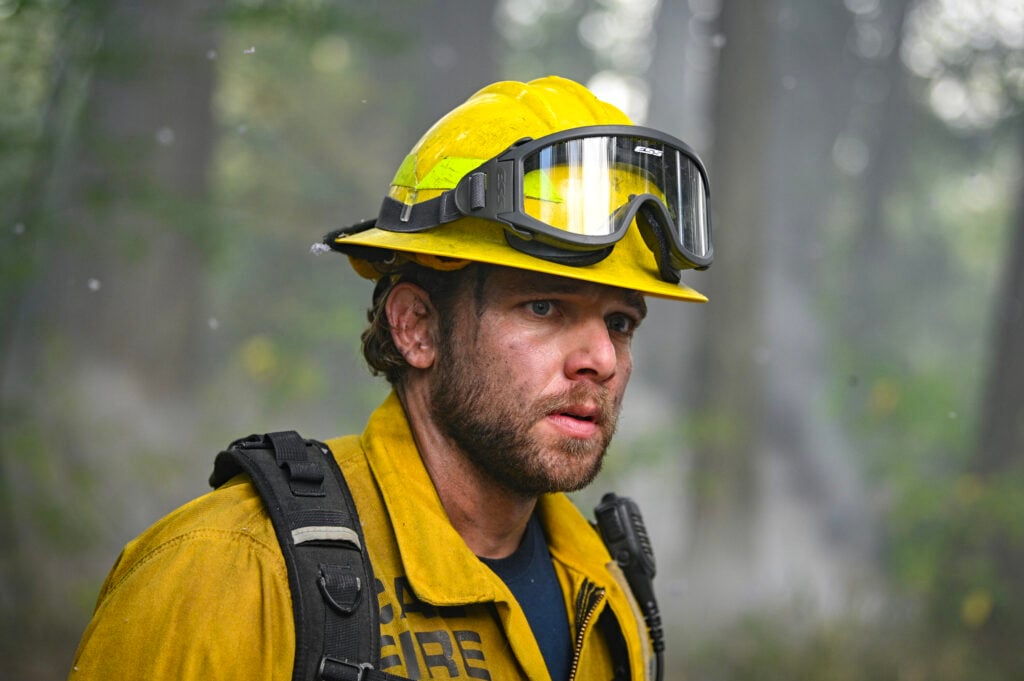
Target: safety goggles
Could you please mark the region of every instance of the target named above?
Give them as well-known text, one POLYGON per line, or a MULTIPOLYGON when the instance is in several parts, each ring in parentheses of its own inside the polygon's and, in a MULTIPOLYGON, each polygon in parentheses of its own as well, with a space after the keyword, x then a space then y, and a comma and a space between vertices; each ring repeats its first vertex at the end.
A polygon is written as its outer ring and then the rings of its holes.
POLYGON ((605 258, 626 233, 634 219, 648 248, 653 252, 662 278, 676 284, 683 268, 707 269, 713 257, 707 174, 701 160, 684 142, 660 132, 640 126, 584 126, 535 139, 525 138, 463 176, 456 186, 427 201, 410 205, 389 197, 384 199, 378 218, 340 231, 351 234, 372 227, 395 232, 422 232, 464 217, 481 218, 503 224, 507 243, 513 248, 533 256, 568 265, 591 265, 605 258))

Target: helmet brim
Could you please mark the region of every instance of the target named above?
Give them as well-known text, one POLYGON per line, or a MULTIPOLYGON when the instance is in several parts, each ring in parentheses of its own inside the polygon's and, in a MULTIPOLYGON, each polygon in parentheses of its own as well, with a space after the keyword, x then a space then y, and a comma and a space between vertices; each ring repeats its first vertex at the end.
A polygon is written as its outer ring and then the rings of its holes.
POLYGON ((669 283, 661 278, 654 256, 644 244, 634 225, 607 258, 593 265, 573 266, 551 262, 522 253, 509 246, 499 225, 475 218, 464 218, 454 222, 418 233, 398 233, 372 228, 354 234, 338 237, 334 242, 338 250, 345 251, 347 246, 383 249, 389 251, 485 263, 543 273, 633 290, 656 297, 692 302, 707 302, 706 296, 684 284, 669 283))

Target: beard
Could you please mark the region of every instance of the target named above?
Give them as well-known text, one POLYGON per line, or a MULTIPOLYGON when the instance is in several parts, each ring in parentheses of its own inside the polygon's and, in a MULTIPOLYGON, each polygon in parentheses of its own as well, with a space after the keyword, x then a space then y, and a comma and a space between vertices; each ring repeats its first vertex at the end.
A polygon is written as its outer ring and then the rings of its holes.
POLYGON ((615 431, 620 403, 607 388, 590 383, 578 383, 564 393, 524 404, 509 376, 500 375, 494 364, 484 361, 477 355, 451 351, 452 343, 441 349, 431 389, 431 410, 433 419, 445 435, 461 449, 476 468, 506 489, 527 499, 546 493, 576 491, 590 484, 600 471, 605 453, 615 431), (598 405, 597 436, 586 439, 562 436, 545 443, 532 431, 533 426, 551 414, 565 411, 584 402, 598 405))

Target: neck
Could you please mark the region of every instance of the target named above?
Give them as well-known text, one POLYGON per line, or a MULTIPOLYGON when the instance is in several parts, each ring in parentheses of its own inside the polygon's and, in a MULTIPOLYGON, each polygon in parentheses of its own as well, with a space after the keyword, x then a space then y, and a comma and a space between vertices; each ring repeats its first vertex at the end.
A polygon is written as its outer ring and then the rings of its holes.
POLYGON ((451 523, 473 553, 480 557, 496 559, 509 556, 518 548, 537 500, 511 492, 478 468, 462 450, 439 430, 431 417, 425 389, 414 383, 399 392, 418 450, 451 523))

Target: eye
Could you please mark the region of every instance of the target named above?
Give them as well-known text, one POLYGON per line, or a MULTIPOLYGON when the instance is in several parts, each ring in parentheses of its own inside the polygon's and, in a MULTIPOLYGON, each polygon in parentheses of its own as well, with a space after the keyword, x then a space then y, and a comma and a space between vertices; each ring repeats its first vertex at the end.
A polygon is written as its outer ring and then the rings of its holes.
POLYGON ((625 314, 614 314, 609 317, 607 321, 607 326, 610 332, 627 335, 632 335, 638 325, 637 321, 631 317, 625 314))
POLYGON ((528 303, 528 307, 532 313, 538 316, 543 317, 549 316, 553 311, 554 307, 551 301, 543 300, 536 301, 532 301, 528 303))

